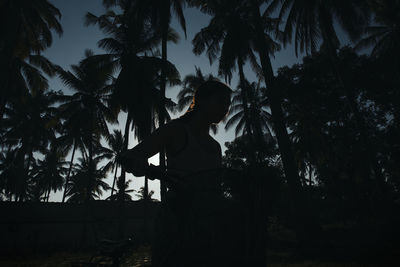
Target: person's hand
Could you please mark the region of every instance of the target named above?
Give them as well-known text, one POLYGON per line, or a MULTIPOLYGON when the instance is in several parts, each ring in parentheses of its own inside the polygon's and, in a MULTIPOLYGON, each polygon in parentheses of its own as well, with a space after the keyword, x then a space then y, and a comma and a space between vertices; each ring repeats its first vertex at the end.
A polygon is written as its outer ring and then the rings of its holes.
POLYGON ((161 166, 156 166, 152 164, 151 163, 146 171, 146 178, 147 176, 150 180, 154 180, 157 179, 161 180, 165 174, 165 172, 159 167, 161 166))
POLYGON ((162 167, 151 164, 150 164, 146 172, 145 176, 151 180, 155 180, 155 179, 159 180, 163 180, 168 182, 170 184, 177 184, 183 181, 182 180, 177 174, 170 173, 172 172, 170 171, 166 172, 166 168, 162 168, 162 167))
POLYGON ((117 157, 117 161, 119 162, 126 172, 132 173, 133 175, 138 177, 143 176, 145 175, 147 170, 149 166, 147 159, 139 157, 128 150, 128 151, 122 153, 117 157))

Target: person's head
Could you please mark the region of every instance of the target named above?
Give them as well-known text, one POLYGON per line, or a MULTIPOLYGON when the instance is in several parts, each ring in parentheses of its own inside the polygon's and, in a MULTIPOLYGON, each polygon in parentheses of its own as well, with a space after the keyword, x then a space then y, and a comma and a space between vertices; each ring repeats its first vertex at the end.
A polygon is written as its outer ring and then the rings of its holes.
POLYGON ((217 123, 221 121, 226 115, 229 109, 231 102, 231 95, 232 91, 229 86, 221 82, 217 81, 206 81, 199 86, 196 90, 191 104, 189 108, 183 117, 189 117, 195 113, 199 113, 211 123, 217 123))

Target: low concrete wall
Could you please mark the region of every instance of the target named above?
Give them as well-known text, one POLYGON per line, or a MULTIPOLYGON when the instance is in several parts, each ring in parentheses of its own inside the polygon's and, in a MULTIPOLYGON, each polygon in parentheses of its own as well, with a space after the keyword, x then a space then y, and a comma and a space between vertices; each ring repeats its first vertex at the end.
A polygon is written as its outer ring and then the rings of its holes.
POLYGON ((154 219, 160 204, 159 202, 145 203, 141 201, 125 202, 121 207, 120 203, 108 201, 92 201, 89 205, 68 203, 26 203, 0 202, 0 248, 3 252, 8 251, 18 251, 25 250, 34 251, 68 249, 77 249, 94 246, 100 239, 117 239, 122 236, 124 238, 132 236, 141 242, 147 241, 151 238, 154 219), (82 234, 86 231, 86 235, 82 234))

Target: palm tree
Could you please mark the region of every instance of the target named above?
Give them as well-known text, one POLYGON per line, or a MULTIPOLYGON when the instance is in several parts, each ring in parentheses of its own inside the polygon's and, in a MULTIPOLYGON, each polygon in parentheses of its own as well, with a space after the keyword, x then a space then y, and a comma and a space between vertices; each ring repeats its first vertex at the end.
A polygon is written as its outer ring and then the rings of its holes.
POLYGON ((4 13, 2 20, 3 25, 7 25, 7 27, 3 27, 1 33, 7 41, 7 45, 3 47, 4 51, 14 56, 19 55, 22 60, 32 52, 38 53, 51 46, 52 42, 52 30, 61 35, 63 31, 59 19, 62 17, 60 11, 52 4, 47 0, 34 0, 30 1, 18 0, 4 0, 0 2, 0 6, 4 13))
MULTIPOLYGON (((262 88, 259 83, 254 82, 250 83, 246 81, 246 86, 248 86, 248 91, 251 98, 249 100, 250 104, 248 106, 249 111, 252 115, 252 119, 249 123, 251 132, 256 133, 256 127, 260 126, 263 129, 259 132, 267 132, 271 137, 273 127, 271 121, 271 114, 267 111, 262 108, 267 106, 268 101, 263 95, 262 88)), ((236 90, 233 95, 231 108, 230 111, 230 117, 225 125, 225 129, 229 129, 236 124, 235 132, 235 136, 238 136, 241 131, 248 130, 244 128, 245 121, 244 123, 245 118, 243 115, 243 109, 244 109, 240 91, 236 90)), ((247 132, 246 132, 246 134, 252 134, 247 132)))
POLYGON ((68 169, 64 167, 67 162, 64 161, 64 157, 60 149, 51 144, 50 148, 45 153, 45 157, 43 160, 39 160, 35 166, 32 171, 32 175, 35 182, 40 190, 45 194, 44 198, 47 203, 49 200, 50 191, 52 190, 55 192, 63 188, 64 182, 64 175, 68 169))
MULTIPOLYGON (((271 116, 269 112, 263 109, 267 102, 267 98, 263 97, 262 90, 259 83, 249 83, 246 79, 245 83, 239 84, 238 89, 234 93, 228 119, 224 128, 228 130, 235 125, 235 137, 237 137, 241 132, 243 136, 251 135, 255 134, 255 144, 248 143, 249 152, 248 155, 251 155, 250 151, 255 151, 262 150, 264 141, 264 133, 260 136, 257 135, 258 132, 262 133, 267 132, 268 136, 272 137, 272 129, 273 129, 271 116), (242 98, 242 93, 240 87, 243 84, 248 87, 246 90, 249 94, 249 104, 247 108, 252 119, 246 123, 246 118, 244 115, 244 104, 242 98), (247 129, 245 126, 246 124, 250 126, 247 129), (256 147, 252 147, 252 145, 256 145, 256 147), (249 129, 251 132, 247 132, 249 129)), ((263 160, 260 157, 258 161, 263 160)))
POLYGON ((1 98, 3 103, 0 107, 0 122, 4 121, 3 120, 6 104, 11 104, 10 102, 22 101, 26 94, 35 94, 39 91, 44 91, 48 89, 48 82, 47 78, 43 76, 42 71, 50 77, 54 76, 56 67, 54 64, 41 55, 29 55, 23 60, 17 57, 13 57, 10 59, 11 63, 3 73, 0 78, 4 84, 7 80, 7 86, 2 86, 1 98), (8 77, 2 77, 6 75, 8 77))
POLYGON ((229 112, 229 118, 226 123, 225 125, 225 129, 227 130, 231 129, 234 125, 236 125, 235 130, 235 139, 237 136, 244 135, 250 135, 248 128, 245 128, 244 125, 246 124, 243 109, 243 103, 240 90, 235 90, 233 94, 231 106, 229 112))
MULTIPOLYGON (((87 165, 89 178, 85 180, 87 183, 87 191, 90 191, 92 181, 90 173, 93 169, 94 146, 97 144, 102 136, 109 137, 109 132, 107 123, 116 123, 116 118, 115 114, 107 105, 107 101, 110 97, 110 87, 109 83, 112 78, 113 69, 110 63, 107 67, 96 65, 96 62, 91 60, 93 54, 89 49, 85 53, 85 58, 77 65, 71 65, 73 72, 59 69, 58 73, 64 84, 76 92, 74 95, 64 97, 64 103, 59 108, 67 114, 79 114, 85 123, 82 127, 82 134, 85 146, 88 152, 88 160, 87 165)), ((90 198, 90 194, 86 194, 88 202, 90 198)))
POLYGON ((281 21, 286 15, 286 22, 284 28, 282 42, 286 44, 292 41, 294 35, 295 49, 297 54, 300 45, 300 52, 316 52, 318 41, 323 40, 322 47, 331 58, 331 62, 333 70, 343 88, 346 88, 348 104, 356 118, 356 122, 359 126, 361 131, 365 131, 365 123, 356 101, 356 97, 350 89, 343 81, 343 75, 337 65, 337 50, 340 45, 336 30, 333 23, 338 21, 342 28, 349 36, 353 41, 358 40, 365 29, 369 21, 370 11, 367 1, 358 0, 356 1, 335 1, 329 2, 317 0, 312 1, 296 0, 273 0, 271 4, 271 10, 278 6, 279 1, 282 4, 278 14, 281 21))
MULTIPOLYGON (((355 49, 359 50, 372 47, 371 57, 377 60, 386 71, 387 75, 386 79, 389 81, 398 82, 400 75, 400 56, 398 48, 400 44, 399 32, 400 30, 400 15, 399 17, 400 2, 393 0, 386 1, 376 0, 371 0, 369 1, 373 14, 374 12, 374 21, 377 25, 368 26, 366 30, 366 36, 356 44, 355 49)), ((400 121, 400 109, 399 105, 394 105, 394 117, 398 124, 400 121)))
POLYGON ((335 21, 339 22, 342 28, 349 36, 353 41, 359 39, 369 21, 370 12, 367 1, 360 0, 354 1, 333 1, 329 2, 318 0, 309 1, 301 0, 273 0, 271 4, 271 10, 279 5, 280 1, 282 4, 279 13, 279 19, 282 20, 286 15, 286 22, 284 28, 282 42, 286 44, 292 41, 292 37, 294 36, 295 47, 297 55, 299 45, 301 53, 302 51, 315 53, 319 39, 323 41, 322 47, 331 58, 333 70, 343 88, 346 88, 348 104, 356 118, 356 122, 359 126, 361 131, 365 131, 365 123, 358 106, 355 95, 348 86, 344 83, 342 75, 337 65, 337 50, 340 44, 334 25, 335 21))
MULTIPOLYGON (((115 195, 113 193, 106 199, 108 200, 115 201, 119 200, 122 195, 123 200, 121 201, 132 201, 132 195, 129 193, 132 193, 136 191, 134 189, 130 189, 128 190, 130 182, 132 181, 125 181, 125 183, 123 185, 122 182, 121 175, 117 180, 117 187, 118 189, 115 195)), ((113 191, 115 190, 113 189, 112 189, 113 191)))
POLYGON ((3 194, 7 197, 10 202, 12 201, 12 196, 14 195, 16 200, 18 193, 18 186, 20 183, 20 179, 24 176, 21 175, 21 171, 18 167, 16 163, 16 158, 18 150, 16 149, 10 149, 10 150, 0 153, 0 188, 3 194))
MULTIPOLYGON (((98 17, 92 14, 88 13, 86 19, 86 24, 98 24, 102 30, 112 37, 100 40, 98 45, 108 51, 108 54, 98 56, 99 62, 110 59, 114 67, 118 67, 121 71, 115 81, 112 103, 116 110, 122 110, 127 112, 127 117, 124 134, 125 138, 124 149, 127 149, 129 140, 129 130, 131 126, 135 129, 135 135, 140 141, 152 132, 154 128, 154 122, 160 113, 168 114, 165 110, 164 104, 168 108, 172 108, 173 102, 166 99, 157 87, 161 82, 160 70, 166 68, 165 73, 170 84, 175 85, 179 83, 179 75, 175 67, 170 63, 158 58, 157 54, 154 50, 161 40, 158 32, 147 22, 143 18, 143 14, 138 11, 138 6, 131 7, 132 2, 116 1, 108 1, 119 5, 123 12, 120 16, 109 10, 105 15, 98 17)), ((170 34, 168 39, 176 41, 176 36, 170 34)), ((125 171, 123 168, 121 172, 122 179, 125 179, 125 171)), ((141 2, 134 2, 137 4, 141 2)))
MULTIPOLYGON (((193 45, 193 51, 197 56, 205 51, 211 64, 218 58, 218 74, 230 82, 232 77, 232 71, 235 71, 237 66, 239 70, 239 77, 242 81, 245 77, 241 75, 241 70, 248 59, 253 69, 260 79, 262 76, 261 70, 252 49, 254 45, 252 34, 254 30, 248 15, 249 12, 243 4, 243 1, 236 0, 232 2, 227 0, 219 0, 217 1, 190 1, 192 5, 199 7, 205 13, 212 16, 208 26, 203 28, 197 33, 192 41, 193 45)), ((273 49, 279 50, 279 45, 271 40, 271 53, 273 49)))
POLYGON ((272 117, 270 113, 263 108, 269 108, 269 104, 268 99, 265 95, 266 88, 261 86, 261 81, 257 82, 253 82, 247 86, 251 87, 248 91, 249 93, 249 111, 253 119, 253 123, 252 128, 254 128, 255 138, 256 143, 262 144, 266 135, 268 139, 273 136, 273 128, 272 117))
MULTIPOLYGON (((272 52, 270 48, 269 39, 265 37, 266 31, 272 31, 269 15, 270 11, 268 7, 263 15, 260 14, 260 4, 265 1, 251 0, 248 2, 251 15, 252 23, 254 26, 254 47, 258 54, 260 62, 262 67, 262 71, 267 88, 266 95, 268 99, 275 132, 276 134, 286 178, 290 187, 294 205, 301 204, 300 198, 301 186, 297 168, 295 162, 293 151, 286 126, 281 104, 282 101, 277 88, 271 62, 269 55, 272 52)), ((294 207, 293 211, 298 211, 300 210, 294 207)))
POLYGON ((74 175, 72 176, 70 181, 71 185, 68 189, 67 196, 68 197, 67 202, 79 203, 83 203, 89 200, 93 200, 98 199, 102 196, 103 192, 110 189, 110 187, 107 183, 103 181, 107 176, 109 169, 103 167, 99 169, 97 166, 103 158, 94 156, 94 158, 90 160, 90 158, 79 158, 78 160, 79 162, 74 169, 74 175), (90 188, 87 186, 90 185, 90 188))
MULTIPOLYGON (((15 84, 22 78, 17 75, 16 69, 23 67, 24 75, 29 71, 30 73, 35 72, 23 64, 25 60, 32 57, 37 57, 32 61, 38 61, 41 56, 38 54, 50 46, 52 42, 52 29, 61 36, 62 32, 62 28, 59 22, 61 15, 59 10, 47 0, 35 0, 31 1, 19 0, 4 0, 0 2, 0 8, 4 13, 0 20, 2 27, 0 33, 3 41, 0 41, 0 116, 0 120, 3 118, 4 109, 11 96, 20 95, 17 91, 21 89, 15 84)), ((38 82, 42 79, 40 75, 35 74, 35 79, 30 79, 30 82, 38 82)), ((31 87, 39 90, 41 87, 31 87)))
POLYGON ((152 201, 153 202, 157 200, 155 199, 153 199, 152 196, 154 195, 154 191, 152 189, 151 191, 147 193, 146 189, 144 188, 146 187, 141 187, 138 192, 139 193, 135 194, 139 199, 140 200, 152 201))
MULTIPOLYGON (((270 17, 267 8, 263 15, 260 14, 260 8, 264 9, 262 5, 265 1, 254 0, 250 0, 243 3, 248 7, 251 23, 254 27, 253 35, 254 39, 254 49, 258 54, 266 87, 266 95, 268 100, 275 132, 282 162, 283 168, 291 197, 291 201, 290 206, 292 215, 294 220, 298 221, 295 231, 300 235, 304 234, 304 227, 309 224, 311 217, 305 212, 304 197, 303 191, 301 185, 298 168, 296 164, 292 145, 290 141, 284 115, 282 108, 282 100, 272 67, 270 56, 274 50, 271 50, 270 38, 266 38, 267 33, 269 33, 273 30, 274 22, 270 17)), ((254 260, 260 264, 265 264, 264 253, 262 251, 265 245, 263 237, 256 242, 257 249, 254 250, 254 260)))
POLYGON ((111 194, 109 198, 112 198, 113 196, 115 184, 117 180, 117 172, 118 168, 120 165, 117 160, 119 156, 124 150, 123 143, 124 145, 124 138, 121 131, 119 130, 114 130, 114 133, 108 138, 107 142, 110 148, 112 156, 109 163, 112 167, 111 166, 111 171, 114 171, 114 177, 112 186, 111 190, 111 194))
MULTIPOLYGON (((217 1, 207 1, 205 6, 201 0, 197 3, 193 3, 212 16, 212 18, 208 26, 204 28, 197 34, 193 40, 193 50, 195 54, 199 54, 206 50, 211 63, 220 53, 219 60, 219 75, 225 76, 225 79, 230 81, 232 77, 232 72, 237 66, 239 75, 241 97, 243 102, 243 114, 245 118, 245 127, 251 144, 255 144, 254 135, 257 134, 252 132, 250 122, 256 118, 252 118, 249 109, 249 94, 246 80, 243 69, 245 62, 249 60, 253 69, 259 77, 262 77, 261 70, 253 51, 254 45, 254 37, 253 39, 254 28, 249 13, 248 6, 244 5, 242 1, 230 1, 221 0, 217 1)), ((273 41, 267 34, 265 37, 269 42, 269 47, 271 54, 279 49, 279 45, 273 41)), ((262 136, 261 131, 256 135, 262 136)), ((258 128, 253 130, 261 130, 258 128)))
MULTIPOLYGON (((322 39, 323 43, 321 49, 326 52, 330 59, 333 72, 337 78, 341 87, 345 90, 347 103, 354 115, 354 121, 359 131, 361 146, 364 149, 365 161, 369 169, 373 171, 377 179, 383 181, 384 179, 376 159, 376 153, 371 146, 369 138, 367 123, 361 112, 355 91, 343 80, 344 74, 338 66, 339 60, 337 51, 340 45, 334 25, 335 21, 339 22, 342 28, 349 36, 353 41, 359 39, 369 22, 370 12, 368 1, 356 0, 358 1, 335 1, 329 2, 317 0, 312 1, 294 0, 276 0, 271 4, 276 6, 279 1, 283 3, 278 16, 281 18, 288 13, 284 31, 284 43, 290 42, 292 37, 294 27, 295 44, 296 50, 299 44, 301 49, 313 52, 315 51, 317 41, 322 39)), ((367 176, 371 175, 368 172, 367 176)))
POLYGON ((352 1, 334 1, 328 2, 320 0, 314 0, 310 1, 304 0, 271 0, 270 6, 264 15, 266 15, 278 7, 280 7, 279 12, 279 20, 282 21, 285 17, 284 29, 282 37, 282 41, 285 45, 291 42, 294 36, 296 56, 298 52, 309 52, 313 53, 317 51, 318 42, 322 40, 324 45, 331 53, 336 54, 336 50, 340 45, 336 30, 334 26, 335 21, 339 23, 341 27, 353 41, 360 37, 368 23, 370 13, 367 1, 360 0, 352 1))
POLYGON ((30 174, 32 165, 34 161, 34 151, 43 152, 47 147, 50 141, 55 139, 55 130, 57 109, 53 106, 58 100, 59 94, 52 92, 46 93, 39 91, 34 95, 26 94, 23 102, 17 101, 13 101, 5 110, 4 127, 6 130, 2 137, 4 138, 4 144, 17 149, 15 162, 19 175, 18 195, 15 197, 21 201, 27 197, 27 192, 28 186, 31 182, 31 178, 30 174))
MULTIPOLYGON (((165 92, 167 85, 168 72, 169 72, 167 52, 167 42, 171 40, 171 34, 174 31, 170 28, 170 24, 172 15, 171 9, 176 14, 179 22, 186 36, 186 25, 183 12, 184 0, 141 0, 133 2, 135 3, 129 6, 131 15, 136 14, 132 17, 136 18, 141 22, 145 21, 150 22, 151 27, 161 36, 161 57, 162 61, 161 70, 161 74, 159 78, 161 100, 158 107, 158 120, 159 126, 164 125, 165 121, 169 121, 169 115, 164 108, 167 104, 165 101, 165 92)), ((165 151, 163 150, 159 153, 160 157, 160 167, 165 167, 165 151)), ((120 4, 125 1, 112 0, 108 0, 103 2, 109 6, 112 5, 120 4)), ((166 186, 162 180, 161 183, 161 200, 166 192, 166 186)), ((173 41, 177 42, 177 37, 176 33, 173 41)))
POLYGON ((362 49, 368 47, 372 47, 371 56, 375 58, 381 58, 385 60, 387 64, 391 66, 394 69, 398 76, 400 69, 399 53, 398 48, 400 44, 399 30, 400 20, 399 12, 400 8, 400 2, 393 0, 387 1, 375 0, 371 0, 370 3, 372 10, 375 15, 375 22, 379 25, 368 26, 366 30, 367 36, 358 42, 355 49, 362 49))
MULTIPOLYGON (((146 3, 151 10, 151 18, 153 22, 153 27, 161 30, 161 37, 162 41, 161 48, 161 52, 163 64, 161 71, 160 82, 160 93, 162 98, 160 111, 158 121, 160 126, 164 125, 165 121, 166 121, 168 116, 164 110, 165 103, 163 99, 165 98, 165 93, 167 82, 167 41, 169 40, 168 36, 170 31, 170 24, 172 15, 171 8, 177 16, 179 22, 186 36, 186 24, 185 19, 183 14, 183 10, 184 0, 153 0, 151 1, 145 0, 146 3)), ((160 159, 159 162, 161 168, 165 168, 165 150, 162 150, 159 154, 160 159)), ((164 182, 165 181, 161 181, 161 200, 165 196, 167 188, 164 182)))
POLYGON ((62 112, 61 118, 64 120, 60 129, 60 135, 56 141, 56 145, 61 149, 62 149, 64 154, 67 154, 72 148, 72 153, 67 174, 65 180, 64 190, 62 200, 63 203, 65 201, 66 193, 68 189, 69 182, 74 160, 77 149, 82 153, 84 153, 85 149, 84 139, 81 133, 84 131, 86 123, 84 116, 81 116, 81 109, 74 109, 74 105, 71 105, 71 110, 70 108, 68 113, 66 107, 60 108, 61 114, 62 112))

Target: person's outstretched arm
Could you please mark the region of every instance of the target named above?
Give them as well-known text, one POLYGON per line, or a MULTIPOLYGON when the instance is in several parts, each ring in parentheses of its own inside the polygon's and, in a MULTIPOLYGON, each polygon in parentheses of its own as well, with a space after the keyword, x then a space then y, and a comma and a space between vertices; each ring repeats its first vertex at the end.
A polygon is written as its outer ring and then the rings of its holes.
POLYGON ((170 145, 176 132, 176 125, 173 121, 161 127, 154 131, 151 135, 134 147, 128 150, 120 156, 119 161, 126 171, 132 173, 136 176, 144 176, 146 172, 148 165, 148 159, 159 152, 164 148, 170 145))

